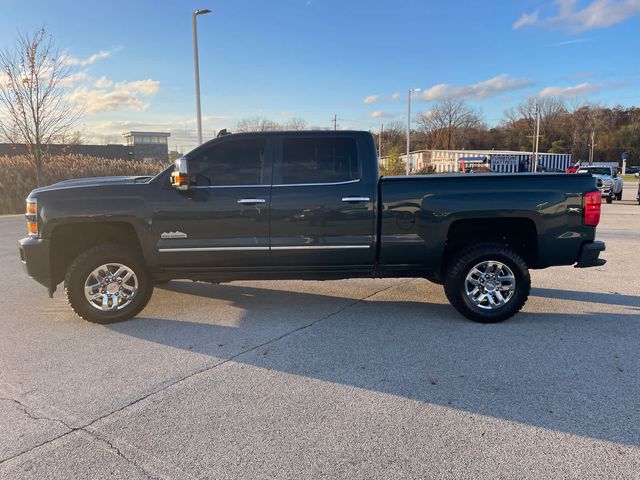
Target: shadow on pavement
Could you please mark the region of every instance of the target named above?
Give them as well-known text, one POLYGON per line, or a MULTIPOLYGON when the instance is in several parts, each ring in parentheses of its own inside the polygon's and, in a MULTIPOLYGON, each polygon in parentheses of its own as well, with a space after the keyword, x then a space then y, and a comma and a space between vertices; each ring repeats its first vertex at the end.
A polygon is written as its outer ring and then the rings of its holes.
MULTIPOLYGON (((214 309, 205 323, 151 318, 144 318, 109 326, 114 331, 153 342, 220 358, 220 339, 243 338, 267 324, 294 322, 301 305, 331 307, 340 314, 329 315, 302 334, 293 333, 277 341, 241 355, 233 361, 300 376, 374 391, 553 430, 632 445, 640 447, 640 355, 637 347, 640 336, 640 314, 606 314, 598 313, 562 314, 522 313, 503 324, 481 325, 464 320, 448 305, 414 302, 366 300, 354 304, 350 299, 236 285, 216 285, 176 282, 167 285, 167 290, 229 302, 244 310, 241 322, 227 327, 214 309)), ((637 306, 637 299, 616 295, 596 294, 545 289, 535 289, 536 295, 565 299, 637 306)))
POLYGON ((531 295, 536 296, 556 299, 605 304, 636 307, 640 307, 640 296, 627 295, 610 292, 611 293, 601 293, 563 290, 540 288, 532 288, 531 295))

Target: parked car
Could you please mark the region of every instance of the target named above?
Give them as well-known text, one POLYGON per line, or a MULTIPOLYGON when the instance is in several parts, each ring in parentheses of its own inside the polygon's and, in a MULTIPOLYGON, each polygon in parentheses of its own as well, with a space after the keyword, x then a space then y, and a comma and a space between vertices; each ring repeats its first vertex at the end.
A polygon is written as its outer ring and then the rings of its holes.
POLYGON ((602 180, 602 185, 600 189, 603 198, 605 198, 607 203, 612 203, 613 199, 622 200, 624 182, 622 178, 614 167, 609 166, 585 165, 579 168, 577 173, 588 173, 593 175, 597 179, 602 180))
POLYGON ((629 175, 640 173, 640 166, 630 166, 626 168, 626 174, 629 175))
POLYGON ((639 205, 640 205, 640 171, 639 173, 635 173, 635 177, 637 178, 639 183, 638 187, 638 191, 637 196, 636 198, 639 205))
POLYGON ((27 198, 28 237, 18 243, 26 271, 52 294, 61 282, 73 311, 86 320, 103 324, 128 319, 141 311, 151 297, 155 282, 184 279, 218 282, 257 279, 335 279, 357 277, 421 277, 442 284, 450 303, 464 316, 485 323, 507 320, 524 306, 530 291, 529 270, 557 265, 596 266, 606 263, 599 256, 606 246, 594 238, 600 217, 601 197, 591 174, 522 175, 518 174, 436 175, 379 178, 375 143, 370 132, 320 132, 267 132, 227 135, 201 145, 155 177, 118 177, 72 180, 33 190, 27 198))

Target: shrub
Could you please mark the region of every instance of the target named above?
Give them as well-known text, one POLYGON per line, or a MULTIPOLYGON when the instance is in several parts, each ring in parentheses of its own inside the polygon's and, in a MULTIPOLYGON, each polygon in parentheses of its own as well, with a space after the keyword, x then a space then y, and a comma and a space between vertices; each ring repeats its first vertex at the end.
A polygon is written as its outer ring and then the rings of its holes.
MULTIPOLYGON (((78 178, 126 175, 136 176, 145 175, 155 175, 167 166, 158 162, 115 160, 105 159, 83 155, 63 155, 49 158, 43 166, 43 185, 48 185, 64 180, 78 178)), ((30 191, 36 187, 36 176, 32 165, 26 156, 0 157, 0 214, 15 213, 23 213, 25 209, 25 200, 30 191)))
POLYGON ((381 166, 380 171, 381 175, 386 176, 393 176, 404 175, 406 168, 405 163, 400 160, 398 149, 394 146, 391 150, 385 166, 381 166))

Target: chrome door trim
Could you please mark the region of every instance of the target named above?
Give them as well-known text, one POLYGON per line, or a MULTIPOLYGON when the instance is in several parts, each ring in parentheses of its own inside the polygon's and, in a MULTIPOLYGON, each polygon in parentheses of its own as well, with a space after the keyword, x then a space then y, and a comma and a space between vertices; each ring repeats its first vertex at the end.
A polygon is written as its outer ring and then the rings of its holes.
POLYGON ((326 250, 359 249, 368 249, 372 247, 369 245, 337 245, 333 246, 323 245, 306 245, 304 246, 272 246, 270 250, 326 250))
POLYGON ((332 186, 359 183, 362 179, 353 180, 338 182, 314 183, 285 184, 274 184, 273 187, 294 187, 317 186, 332 186))
POLYGON ((164 248, 157 249, 160 253, 191 252, 227 251, 260 251, 275 250, 279 251, 288 250, 333 250, 356 249, 370 249, 371 245, 337 245, 333 246, 325 245, 307 245, 303 246, 287 246, 265 247, 186 247, 164 248))
POLYGON ((262 204, 266 203, 266 199, 252 198, 243 198, 245 199, 240 199, 236 202, 239 204, 262 204))
POLYGON ((178 252, 197 252, 220 251, 265 251, 269 250, 269 247, 184 247, 180 248, 179 247, 175 248, 160 248, 159 252, 163 253, 178 252))
POLYGON ((371 198, 367 197, 351 196, 349 197, 344 197, 342 198, 342 202, 369 202, 371 198))
POLYGON ((200 186, 195 186, 189 187, 192 189, 217 189, 240 188, 255 188, 264 187, 268 188, 272 186, 268 184, 255 184, 253 185, 218 185, 212 186, 208 185, 200 186))

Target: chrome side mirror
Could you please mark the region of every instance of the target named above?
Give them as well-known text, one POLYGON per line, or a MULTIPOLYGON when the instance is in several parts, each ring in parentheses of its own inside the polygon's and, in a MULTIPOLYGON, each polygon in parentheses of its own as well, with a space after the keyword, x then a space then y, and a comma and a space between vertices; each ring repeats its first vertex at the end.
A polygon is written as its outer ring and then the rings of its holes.
POLYGON ((173 187, 178 190, 189 190, 189 182, 188 163, 186 157, 181 157, 176 159, 174 163, 174 170, 171 175, 171 183, 173 187))

